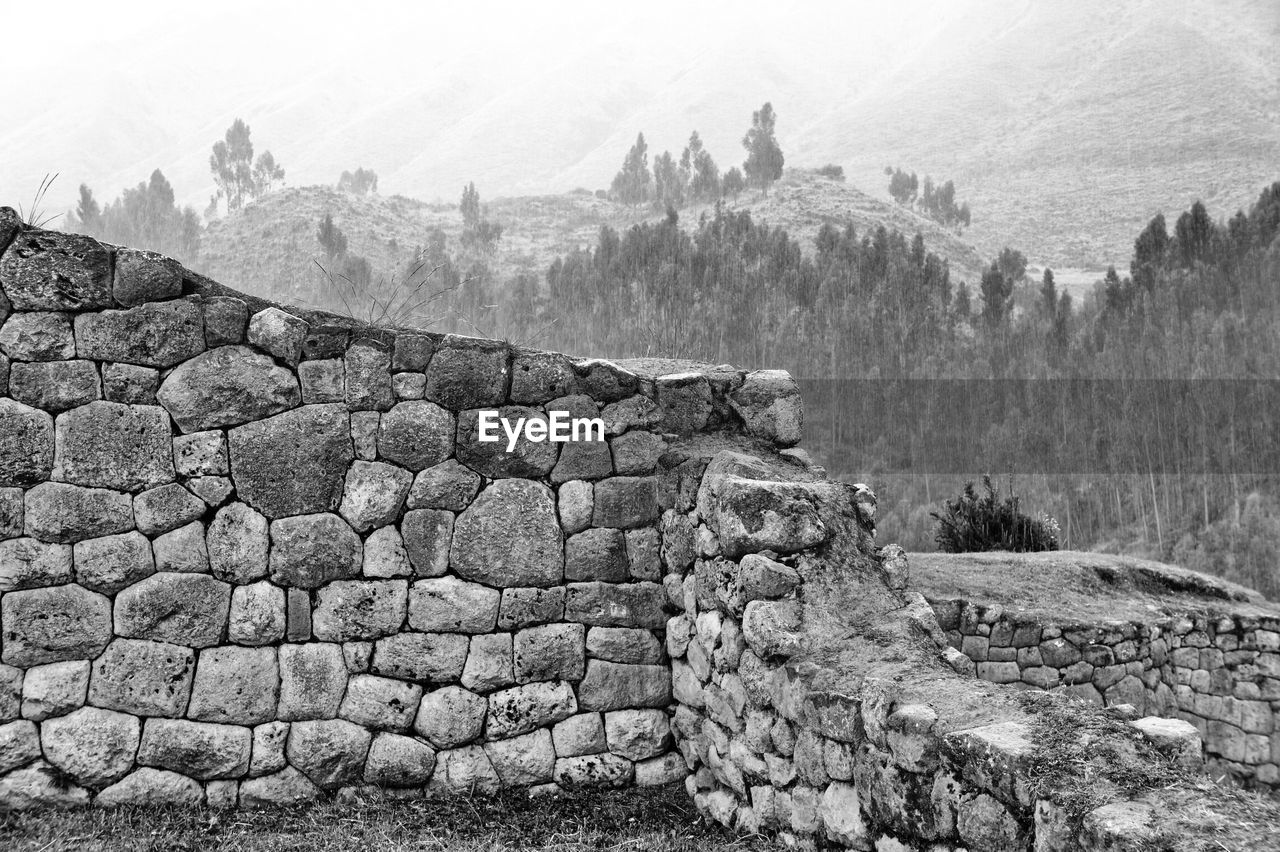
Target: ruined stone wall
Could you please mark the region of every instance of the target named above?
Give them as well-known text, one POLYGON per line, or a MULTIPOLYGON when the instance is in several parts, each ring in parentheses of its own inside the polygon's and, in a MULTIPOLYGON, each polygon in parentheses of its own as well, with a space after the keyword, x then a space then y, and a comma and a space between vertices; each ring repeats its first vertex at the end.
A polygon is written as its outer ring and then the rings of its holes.
POLYGON ((1205 744, 1210 771, 1263 787, 1280 788, 1280 617, 1235 613, 1225 603, 1221 613, 1159 617, 1147 622, 1130 620, 1042 625, 1041 619, 1008 613, 1001 607, 952 598, 930 601, 951 646, 967 655, 977 676, 983 680, 1066 692, 1100 706, 1128 704, 1145 714, 1185 720, 1196 726, 1205 744))
POLYGON ((335 317, 288 310, 225 290, 160 256, 21 226, 12 210, 0 210, 0 808, 139 801, 255 805, 380 784, 411 794, 517 785, 663 783, 687 773, 668 731, 671 680, 663 633, 671 605, 663 586, 662 512, 689 508, 690 480, 705 463, 679 447, 699 436, 777 449, 799 440, 798 396, 786 374, 646 369, 517 349, 497 341, 369 328, 335 317), (477 441, 477 412, 494 408, 511 417, 545 418, 553 411, 604 419, 608 442, 488 444, 477 441))

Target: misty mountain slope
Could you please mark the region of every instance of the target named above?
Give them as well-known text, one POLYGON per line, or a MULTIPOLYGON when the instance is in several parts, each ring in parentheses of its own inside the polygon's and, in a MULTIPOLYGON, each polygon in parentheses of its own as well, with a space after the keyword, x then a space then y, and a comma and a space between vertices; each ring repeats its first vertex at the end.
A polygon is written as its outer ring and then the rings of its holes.
MULTIPOLYGON (((282 189, 211 225, 203 239, 199 258, 187 259, 192 267, 230 287, 280 301, 333 309, 340 308, 334 288, 315 263, 327 264, 316 234, 319 220, 328 212, 349 240, 349 252, 367 257, 377 274, 392 279, 412 261, 414 249, 426 243, 431 229, 441 228, 455 250, 462 231, 462 219, 456 204, 431 204, 399 196, 355 196, 326 186, 282 189)), ((978 279, 984 258, 961 237, 899 206, 871 198, 850 185, 804 172, 791 172, 764 197, 752 191, 725 205, 731 209, 746 210, 756 219, 784 229, 812 254, 817 233, 823 223, 852 224, 864 235, 880 225, 898 229, 910 237, 922 232, 927 248, 950 261, 953 281, 978 279)), ((638 222, 659 220, 665 215, 650 208, 632 208, 582 192, 556 195, 498 198, 486 203, 487 217, 503 225, 503 235, 490 262, 498 280, 505 282, 518 273, 532 274, 542 284, 548 267, 555 258, 579 248, 593 247, 603 224, 621 231, 638 222)), ((679 211, 682 227, 695 230, 701 216, 714 214, 711 206, 695 206, 679 211)))

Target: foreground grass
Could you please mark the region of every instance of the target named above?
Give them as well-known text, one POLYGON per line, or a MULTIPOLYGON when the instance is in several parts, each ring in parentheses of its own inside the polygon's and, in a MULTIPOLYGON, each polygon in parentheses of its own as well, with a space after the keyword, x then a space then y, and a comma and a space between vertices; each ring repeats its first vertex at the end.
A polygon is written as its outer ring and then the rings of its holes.
POLYGON ((369 801, 344 805, 329 803, 278 810, 217 812, 190 808, 141 808, 95 809, 0 816, 0 848, 8 852, 69 852, 83 850, 127 850, 131 852, 328 852, 373 849, 383 852, 449 850, 453 852, 558 852, 562 850, 651 850, 655 852, 719 852, 723 850, 772 850, 780 848, 760 838, 742 839, 701 821, 680 784, 664 788, 588 791, 532 800, 518 792, 430 801, 369 801))

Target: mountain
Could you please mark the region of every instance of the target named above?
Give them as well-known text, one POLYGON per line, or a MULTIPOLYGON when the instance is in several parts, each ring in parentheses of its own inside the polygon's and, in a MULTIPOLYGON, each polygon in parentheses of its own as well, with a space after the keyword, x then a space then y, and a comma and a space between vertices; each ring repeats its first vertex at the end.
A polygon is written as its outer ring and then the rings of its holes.
POLYGON ((0 199, 25 203, 45 172, 61 172, 46 206, 69 208, 82 181, 106 201, 160 167, 184 201, 202 211, 214 189, 208 171, 209 148, 238 115, 250 122, 258 149, 271 148, 293 186, 333 182, 343 169, 374 168, 383 193, 453 201, 471 179, 486 196, 545 195, 606 186, 638 132, 645 132, 651 155, 680 148, 696 128, 723 169, 740 161, 751 112, 769 99, 779 115, 778 136, 790 165, 842 164, 854 185, 876 198, 887 198, 886 164, 953 181, 974 210, 970 237, 987 256, 1007 244, 1022 249, 1033 262, 1076 268, 1126 262, 1133 234, 1157 211, 1172 213, 1200 197, 1216 212, 1232 212, 1275 175, 1280 148, 1280 9, 1274 0, 1160 0, 1053 2, 1034 0, 904 0, 898 3, 814 3, 784 11, 763 2, 649 5, 601 10, 592 4, 477 4, 448 13, 411 2, 368 15, 333 18, 229 0, 226 7, 108 27, 100 43, 82 33, 81 61, 52 55, 44 39, 0 52, 0 70, 12 85, 0 134, 0 199))

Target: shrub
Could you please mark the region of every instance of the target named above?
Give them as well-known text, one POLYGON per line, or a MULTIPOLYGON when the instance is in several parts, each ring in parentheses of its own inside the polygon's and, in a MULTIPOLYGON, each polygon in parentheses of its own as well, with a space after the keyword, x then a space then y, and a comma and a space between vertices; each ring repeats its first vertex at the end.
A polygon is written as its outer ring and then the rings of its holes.
POLYGON ((983 476, 983 484, 987 494, 979 496, 972 482, 967 483, 961 495, 946 502, 944 513, 931 513, 938 523, 934 539, 941 551, 952 553, 977 552, 997 550, 1020 552, 1058 550, 1058 523, 1046 514, 1034 519, 1019 511, 1018 497, 1011 495, 1001 499, 989 476, 983 476))
POLYGON ((827 164, 817 170, 819 175, 833 179, 837 181, 844 181, 845 178, 842 166, 835 164, 827 164))

